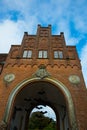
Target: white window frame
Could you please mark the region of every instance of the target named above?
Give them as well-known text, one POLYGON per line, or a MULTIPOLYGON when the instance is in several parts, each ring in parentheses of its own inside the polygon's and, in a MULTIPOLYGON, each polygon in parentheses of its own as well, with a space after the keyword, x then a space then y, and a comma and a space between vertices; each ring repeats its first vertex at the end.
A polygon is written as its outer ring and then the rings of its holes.
POLYGON ((45 59, 49 56, 47 56, 47 51, 45 50, 39 50, 38 54, 38 58, 42 58, 45 59))
POLYGON ((32 50, 24 50, 23 54, 23 58, 32 58, 32 50))
POLYGON ((62 59, 63 57, 63 51, 59 51, 55 50, 54 53, 54 58, 57 59, 62 59))

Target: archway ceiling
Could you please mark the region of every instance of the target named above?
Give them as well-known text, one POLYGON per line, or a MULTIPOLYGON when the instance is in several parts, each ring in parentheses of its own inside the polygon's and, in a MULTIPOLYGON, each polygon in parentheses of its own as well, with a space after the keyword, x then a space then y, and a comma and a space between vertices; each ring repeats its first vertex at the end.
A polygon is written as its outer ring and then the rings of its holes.
POLYGON ((65 105, 65 101, 63 96, 56 86, 55 86, 50 83, 42 81, 39 82, 31 83, 27 85, 23 88, 22 89, 18 94, 15 101, 15 105, 27 108, 29 108, 29 106, 33 106, 41 104, 39 105, 46 105, 51 104, 53 106, 65 105))

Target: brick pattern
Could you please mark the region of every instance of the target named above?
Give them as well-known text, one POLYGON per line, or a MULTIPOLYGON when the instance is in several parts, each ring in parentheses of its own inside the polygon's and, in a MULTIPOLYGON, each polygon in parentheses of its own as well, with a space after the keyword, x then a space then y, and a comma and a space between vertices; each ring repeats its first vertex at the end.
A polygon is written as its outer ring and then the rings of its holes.
POLYGON ((31 79, 32 74, 34 74, 37 70, 40 65, 43 64, 45 65, 47 70, 52 76, 53 77, 57 79, 67 86, 67 87, 71 93, 75 107, 75 111, 78 124, 79 130, 86 130, 87 128, 87 90, 85 85, 80 62, 75 46, 66 46, 66 45, 63 32, 62 34, 61 32, 60 35, 51 35, 51 28, 50 24, 48 27, 42 27, 39 25, 38 24, 37 34, 35 35, 29 35, 27 34, 29 33, 25 32, 21 45, 12 45, 9 53, 5 55, 1 55, 0 53, 0 61, 5 61, 4 67, 2 73, 1 71, 0 80, 0 121, 2 121, 2 120, 8 99, 9 96, 14 87, 23 80, 30 77, 31 79), (5 75, 9 73, 14 73, 15 75, 15 80, 9 84, 8 84, 3 80, 5 75), (80 83, 76 85, 69 82, 69 76, 74 74, 77 75, 80 77, 80 83), (39 59, 38 56, 38 51, 41 50, 48 50, 48 58, 46 59, 39 59), (28 51, 29 49, 33 51, 33 54, 31 59, 25 59, 21 56, 23 56, 23 51, 27 49, 28 51), (62 50, 63 52, 63 59, 54 59, 53 54, 54 50, 62 50))

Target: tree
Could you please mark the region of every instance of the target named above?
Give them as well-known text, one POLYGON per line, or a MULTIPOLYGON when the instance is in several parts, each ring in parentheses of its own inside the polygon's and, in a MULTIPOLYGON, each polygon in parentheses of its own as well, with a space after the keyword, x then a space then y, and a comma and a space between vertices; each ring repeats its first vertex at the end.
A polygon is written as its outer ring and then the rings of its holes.
POLYGON ((42 113, 38 111, 31 114, 33 115, 30 116, 29 123, 29 128, 28 126, 29 130, 56 130, 56 122, 52 119, 48 118, 50 117, 45 117, 43 113, 42 115, 42 113))

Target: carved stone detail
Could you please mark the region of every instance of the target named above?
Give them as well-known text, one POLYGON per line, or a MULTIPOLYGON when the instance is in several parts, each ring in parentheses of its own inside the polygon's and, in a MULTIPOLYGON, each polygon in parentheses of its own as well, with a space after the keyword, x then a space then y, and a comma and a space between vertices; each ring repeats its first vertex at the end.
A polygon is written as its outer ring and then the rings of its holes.
POLYGON ((8 73, 10 74, 6 74, 4 77, 4 81, 7 83, 10 83, 11 82, 15 79, 15 75, 12 73, 8 73))
POLYGON ((38 77, 42 79, 46 77, 49 77, 50 75, 47 71, 45 66, 44 65, 40 65, 38 70, 33 74, 33 77, 38 77))
POLYGON ((0 130, 6 130, 7 126, 7 124, 3 121, 1 121, 0 124, 0 130))
POLYGON ((74 121, 72 125, 71 130, 79 130, 77 126, 77 123, 74 121))
POLYGON ((69 77, 69 81, 73 84, 79 84, 80 83, 80 79, 79 76, 75 75, 70 75, 69 77))

